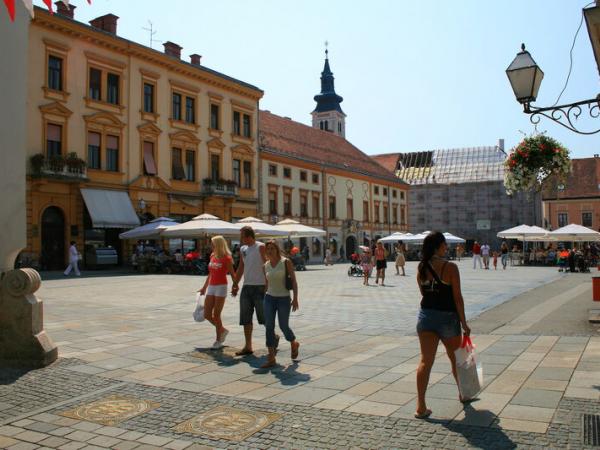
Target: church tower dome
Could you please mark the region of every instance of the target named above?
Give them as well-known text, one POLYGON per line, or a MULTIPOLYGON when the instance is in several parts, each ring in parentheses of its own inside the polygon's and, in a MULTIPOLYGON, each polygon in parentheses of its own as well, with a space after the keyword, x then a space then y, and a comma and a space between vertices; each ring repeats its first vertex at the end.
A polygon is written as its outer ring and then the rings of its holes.
POLYGON ((344 99, 335 92, 334 83, 334 77, 329 65, 328 54, 327 48, 325 51, 325 61, 323 70, 321 74, 321 92, 313 98, 317 104, 312 114, 312 127, 330 132, 345 138, 345 114, 341 108, 340 104, 344 99))

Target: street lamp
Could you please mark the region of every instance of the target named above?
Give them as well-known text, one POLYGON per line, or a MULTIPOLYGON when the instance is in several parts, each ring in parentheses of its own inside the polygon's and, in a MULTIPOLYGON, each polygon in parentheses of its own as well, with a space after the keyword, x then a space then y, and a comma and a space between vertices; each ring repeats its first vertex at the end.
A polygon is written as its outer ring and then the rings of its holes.
POLYGON ((597 119, 600 115, 600 95, 596 98, 563 105, 539 108, 531 105, 536 99, 544 74, 525 48, 525 44, 521 44, 521 50, 506 70, 509 80, 517 101, 523 105, 525 114, 530 114, 530 120, 534 125, 538 124, 543 116, 576 133, 587 135, 595 134, 600 132, 600 128, 593 131, 582 131, 577 129, 574 123, 582 114, 582 106, 587 105, 589 116, 597 119))

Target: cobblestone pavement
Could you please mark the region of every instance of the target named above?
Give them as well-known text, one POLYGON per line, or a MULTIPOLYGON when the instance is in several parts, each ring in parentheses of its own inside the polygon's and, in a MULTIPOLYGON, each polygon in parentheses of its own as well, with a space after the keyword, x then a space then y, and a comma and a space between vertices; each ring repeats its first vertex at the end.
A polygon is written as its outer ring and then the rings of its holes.
MULTIPOLYGON (((430 421, 414 420, 415 370, 419 352, 414 326, 418 298, 414 278, 389 276, 389 287, 363 287, 360 280, 346 277, 346 266, 318 267, 298 275, 301 285, 301 312, 292 317, 292 325, 302 344, 300 363, 289 363, 289 350, 284 347, 278 356, 281 365, 272 371, 259 370, 264 350, 251 357, 237 358, 230 355, 242 339, 235 300, 228 300, 223 319, 231 331, 225 352, 212 352, 206 348, 213 340, 209 325, 192 323, 193 292, 202 280, 183 276, 145 276, 59 280, 45 282, 39 294, 45 301, 46 329, 59 346, 61 359, 49 368, 28 372, 0 371, 0 448, 28 449, 33 448, 217 448, 236 447, 267 448, 541 448, 583 448, 581 413, 599 414, 600 337, 523 335, 528 326, 568 303, 569 299, 592 289, 582 277, 557 292, 552 292, 536 307, 500 324, 491 334, 473 336, 484 368, 485 387, 478 401, 466 406, 457 401, 457 390, 446 358, 440 353, 432 374, 427 400, 434 413, 430 421), (111 426, 73 418, 72 411, 79 406, 84 413, 127 415, 128 404, 97 403, 115 395, 159 405, 111 426), (242 440, 223 439, 223 432, 242 440), (174 429, 192 418, 190 426, 174 429)), ((465 262, 461 268, 469 317, 560 276, 548 268, 511 268, 507 272, 473 271, 465 262)), ((257 326, 254 347, 261 349, 264 333, 257 326)))

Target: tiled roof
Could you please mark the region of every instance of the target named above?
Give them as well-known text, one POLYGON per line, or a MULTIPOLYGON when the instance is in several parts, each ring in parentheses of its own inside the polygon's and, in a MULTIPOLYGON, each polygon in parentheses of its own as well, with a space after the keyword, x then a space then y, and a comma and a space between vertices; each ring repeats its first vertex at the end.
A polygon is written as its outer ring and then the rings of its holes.
POLYGON ((364 153, 345 139, 330 132, 317 129, 271 113, 267 111, 260 111, 259 118, 260 149, 264 152, 268 152, 305 161, 371 176, 397 183, 403 183, 393 173, 387 170, 370 157, 364 153))
POLYGON ((564 184, 564 189, 559 191, 557 187, 558 183, 553 180, 548 180, 543 195, 544 200, 556 199, 583 198, 596 198, 600 197, 600 158, 592 158, 572 159, 573 170, 564 184))
POLYGON ((389 154, 372 155, 371 157, 378 163, 388 170, 395 173, 397 166, 400 153, 387 153, 389 154))

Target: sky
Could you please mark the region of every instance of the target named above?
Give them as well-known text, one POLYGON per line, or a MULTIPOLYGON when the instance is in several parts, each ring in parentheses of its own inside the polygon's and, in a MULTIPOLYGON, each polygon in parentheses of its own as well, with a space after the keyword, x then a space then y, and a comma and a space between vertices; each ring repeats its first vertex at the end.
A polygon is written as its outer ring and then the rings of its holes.
MULTIPOLYGON (((535 106, 553 105, 565 83, 569 68, 569 52, 587 0, 434 0, 424 1, 392 0, 168 0, 92 0, 92 6, 83 0, 71 0, 77 7, 75 19, 85 22, 110 12, 119 16, 118 35, 150 46, 149 20, 155 30, 153 47, 162 50, 162 42, 173 41, 183 47, 182 55, 201 53, 203 65, 257 86, 266 92, 259 107, 309 125, 315 104, 313 97, 320 92, 320 74, 323 68, 325 40, 329 42, 329 58, 337 93, 344 97, 342 108, 346 114, 346 139, 368 154, 494 145, 503 137, 507 151, 536 129, 515 99, 505 72, 523 42, 545 74, 535 106)), ((594 98, 598 93, 599 75, 584 20, 574 47, 572 73, 560 104, 594 98)), ((557 139, 570 150, 572 157, 588 157, 600 152, 600 135, 580 136, 547 119, 542 119, 537 129, 557 139)), ((580 119, 582 129, 600 128, 600 119, 580 119)))

